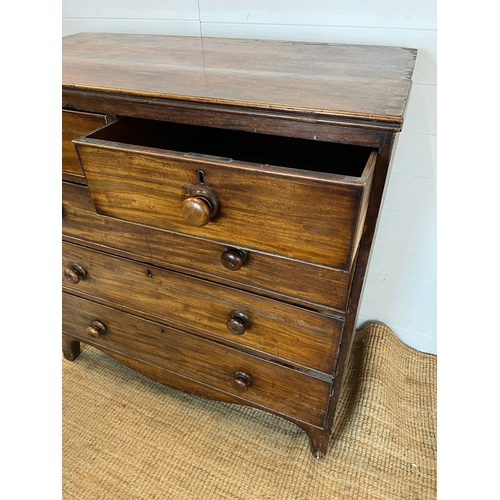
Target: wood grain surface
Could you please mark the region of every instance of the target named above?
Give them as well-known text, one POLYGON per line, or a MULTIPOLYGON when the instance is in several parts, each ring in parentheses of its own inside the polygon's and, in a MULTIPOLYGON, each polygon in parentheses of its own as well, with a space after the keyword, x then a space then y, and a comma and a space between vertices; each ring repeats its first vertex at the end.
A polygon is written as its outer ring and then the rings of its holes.
POLYGON ((63 89, 89 90, 101 93, 119 93, 125 96, 139 96, 177 101, 222 104, 228 107, 250 107, 266 110, 282 110, 292 113, 305 113, 328 117, 347 117, 363 121, 380 121, 400 126, 404 115, 416 54, 415 50, 395 47, 287 42, 256 40, 91 33, 81 33, 63 38, 63 89))
POLYGON ((83 171, 77 154, 74 146, 71 141, 80 136, 87 134, 92 131, 101 127, 106 124, 106 117, 102 115, 64 110, 62 112, 62 168, 63 172, 77 175, 84 179, 83 171))
MULTIPOLYGON (((329 156, 324 152, 316 159, 302 159, 300 165, 307 170, 223 158, 196 156, 202 151, 175 151, 140 144, 129 144, 135 132, 141 130, 140 123, 149 128, 148 122, 139 121, 117 122, 94 134, 74 141, 81 161, 96 209, 99 214, 213 240, 229 245, 238 245, 349 272, 355 253, 357 230, 362 217, 359 211, 366 199, 376 157, 376 153, 367 148, 352 148, 333 145, 329 156), (198 169, 206 173, 203 188, 212 191, 219 200, 218 214, 205 226, 198 227, 188 224, 182 214, 183 201, 199 186, 198 169)), ((169 147, 168 134, 158 136, 161 140, 155 140, 151 144, 169 147)), ((277 153, 271 150, 270 157, 277 153)))
POLYGON ((62 187, 63 209, 62 227, 63 237, 73 242, 110 252, 119 253, 123 256, 184 272, 189 273, 265 295, 319 309, 333 309, 341 313, 345 312, 351 277, 351 274, 324 267, 309 264, 255 251, 248 252, 245 262, 237 271, 228 270, 221 264, 221 256, 227 250, 228 246, 209 240, 192 237, 139 224, 130 223, 115 218, 97 215, 89 192, 88 187, 65 182, 62 187))
POLYGON ((223 391, 273 409, 279 412, 316 425, 321 425, 324 421, 331 388, 331 383, 283 366, 243 353, 231 348, 128 314, 117 311, 113 309, 63 292, 63 331, 73 339, 80 340, 150 364, 223 391), (233 381, 237 370, 250 374, 251 382, 247 391, 241 392, 233 388, 233 381), (98 318, 106 327, 106 332, 97 339, 87 336, 86 327, 98 318))
POLYGON ((263 356, 270 355, 310 368, 329 373, 334 369, 343 323, 342 319, 318 313, 171 271, 128 260, 67 243, 63 243, 63 271, 77 264, 85 269, 87 276, 76 284, 63 279, 63 287, 138 314, 163 321, 174 326, 209 335, 253 350, 263 356), (233 311, 243 312, 250 317, 250 326, 243 335, 235 335, 228 330, 227 325, 233 311))

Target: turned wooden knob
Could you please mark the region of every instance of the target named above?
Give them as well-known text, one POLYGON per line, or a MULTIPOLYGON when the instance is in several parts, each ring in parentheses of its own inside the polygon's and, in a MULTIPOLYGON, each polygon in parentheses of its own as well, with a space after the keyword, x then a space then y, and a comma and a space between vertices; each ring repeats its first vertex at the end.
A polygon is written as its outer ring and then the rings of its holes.
POLYGON ((105 325, 101 322, 97 320, 96 320, 92 322, 92 325, 87 327, 86 330, 87 334, 94 338, 99 338, 101 334, 105 333, 106 329, 105 325))
POLYGON ((192 192, 182 203, 182 215, 189 224, 199 227, 204 226, 215 216, 218 211, 218 202, 216 194, 206 189, 199 189, 192 192))
POLYGON ((247 257, 247 252, 243 250, 233 248, 229 248, 221 254, 221 262, 226 269, 234 271, 239 270, 243 265, 247 257))
POLYGON ((231 316, 227 323, 227 327, 230 332, 236 335, 243 335, 250 324, 250 319, 248 315, 242 312, 236 311, 232 311, 230 316, 231 316))
POLYGON ((240 392, 245 392, 249 389, 252 384, 252 379, 251 375, 245 372, 241 371, 236 371, 233 378, 232 383, 233 388, 240 392))
POLYGON ((87 274, 86 270, 78 264, 74 264, 70 267, 64 269, 63 274, 66 281, 76 284, 82 279, 86 278, 87 274))

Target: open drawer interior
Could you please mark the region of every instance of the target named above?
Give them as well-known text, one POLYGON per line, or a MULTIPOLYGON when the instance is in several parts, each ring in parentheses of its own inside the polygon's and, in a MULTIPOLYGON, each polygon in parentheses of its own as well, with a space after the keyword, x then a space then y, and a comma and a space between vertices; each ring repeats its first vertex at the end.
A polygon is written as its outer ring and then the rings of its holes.
POLYGON ((373 150, 367 147, 347 145, 320 141, 293 138, 210 127, 132 118, 121 118, 115 122, 87 136, 87 138, 127 144, 134 146, 144 147, 202 155, 214 156, 220 161, 241 161, 264 165, 270 165, 361 178, 369 157, 373 150))

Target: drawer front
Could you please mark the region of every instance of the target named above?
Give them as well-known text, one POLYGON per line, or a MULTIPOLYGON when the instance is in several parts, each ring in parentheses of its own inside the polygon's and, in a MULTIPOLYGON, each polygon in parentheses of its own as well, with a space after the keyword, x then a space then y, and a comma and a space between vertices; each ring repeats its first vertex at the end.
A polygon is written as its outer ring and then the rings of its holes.
POLYGON ((337 355, 343 323, 342 319, 318 313, 189 276, 84 248, 77 245, 63 243, 63 283, 67 288, 135 313, 162 320, 176 327, 186 328, 204 335, 210 335, 245 347, 264 356, 271 355, 298 365, 332 374, 337 355))
POLYGON ((106 119, 104 115, 64 110, 62 112, 62 168, 63 172, 73 174, 80 176, 84 179, 83 171, 77 154, 74 146, 71 141, 76 138, 101 127, 106 124, 106 119))
POLYGON ((87 342, 113 350, 166 369, 175 373, 262 406, 319 426, 323 424, 331 388, 330 383, 299 372, 204 339, 172 329, 158 323, 142 319, 63 292, 63 332, 87 342))
POLYGON ((290 302, 303 301, 320 308, 331 308, 341 312, 345 312, 351 275, 345 272, 253 251, 243 254, 241 268, 228 270, 222 263, 221 259, 224 253, 226 259, 238 257, 237 249, 228 250, 228 246, 207 240, 195 238, 142 225, 130 223, 113 218, 97 215, 87 187, 63 182, 63 218, 62 223, 63 235, 84 240, 109 250, 117 249, 137 260, 142 260, 190 272, 196 272, 208 276, 214 281, 220 280, 267 295, 278 294, 290 302))
MULTIPOLYGON (((78 138, 75 142, 97 212, 103 215, 217 241, 226 245, 237 245, 303 261, 349 271, 354 257, 366 205, 376 154, 364 151, 356 161, 363 163, 359 177, 314 172, 316 159, 310 159, 311 171, 257 164, 242 161, 160 149, 118 142, 122 139, 132 141, 136 129, 127 130, 123 122, 116 122, 86 138, 78 138)), ((325 166, 335 170, 337 163, 349 162, 349 152, 344 152, 347 158, 333 159, 325 166)), ((275 152, 272 159, 279 161, 279 155, 275 152)))

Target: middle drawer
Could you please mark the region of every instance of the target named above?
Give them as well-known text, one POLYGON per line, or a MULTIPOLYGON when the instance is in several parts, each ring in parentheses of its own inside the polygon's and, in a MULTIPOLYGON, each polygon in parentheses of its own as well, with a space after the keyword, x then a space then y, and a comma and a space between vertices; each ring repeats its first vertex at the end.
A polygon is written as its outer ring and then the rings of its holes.
POLYGON ((122 256, 191 274, 196 273, 212 281, 221 282, 256 293, 317 309, 334 309, 343 313, 347 308, 348 295, 352 274, 260 252, 252 251, 244 253, 245 249, 228 247, 214 241, 202 239, 100 215, 96 213, 88 187, 63 181, 63 217, 62 222, 63 236, 85 246, 92 245, 99 250, 111 253, 121 252, 122 256), (223 265, 223 255, 230 257, 241 255, 240 267, 223 265))
POLYGON ((65 286, 72 290, 149 318, 163 320, 174 326, 181 327, 211 337, 215 337, 247 348, 256 354, 266 357, 272 356, 293 364, 332 374, 338 351, 343 324, 343 319, 318 313, 287 304, 178 273, 98 252, 69 243, 63 243, 63 273, 65 286))

